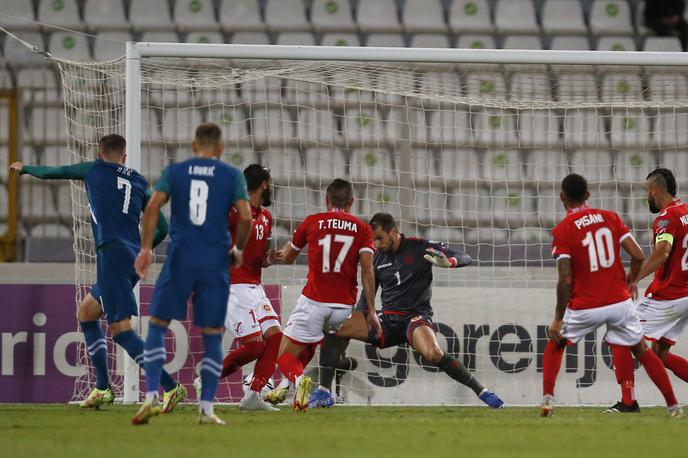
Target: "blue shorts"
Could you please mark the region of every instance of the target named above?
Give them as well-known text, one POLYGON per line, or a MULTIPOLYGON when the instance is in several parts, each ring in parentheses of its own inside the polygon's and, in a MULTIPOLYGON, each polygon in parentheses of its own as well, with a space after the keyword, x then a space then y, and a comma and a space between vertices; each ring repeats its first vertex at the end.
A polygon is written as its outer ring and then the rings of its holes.
POLYGON ((226 319, 228 297, 229 293, 229 279, 228 266, 214 269, 207 269, 193 268, 184 263, 180 256, 175 256, 168 251, 168 256, 154 289, 150 311, 151 316, 164 320, 186 320, 188 299, 193 295, 193 324, 200 327, 223 327, 226 319))
POLYGON ((134 248, 117 242, 113 242, 97 249, 96 253, 97 261, 97 281, 92 287, 90 293, 102 306, 107 323, 111 324, 138 315, 138 305, 133 290, 139 279, 134 268, 134 263, 137 253, 134 248))

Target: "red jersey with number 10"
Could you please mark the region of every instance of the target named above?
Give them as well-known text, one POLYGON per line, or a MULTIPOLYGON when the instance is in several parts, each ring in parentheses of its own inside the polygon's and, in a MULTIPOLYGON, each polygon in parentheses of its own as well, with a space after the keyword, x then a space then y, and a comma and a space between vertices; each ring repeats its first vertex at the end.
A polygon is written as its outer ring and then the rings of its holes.
POLYGON ((688 206, 680 200, 676 200, 662 210, 655 220, 653 227, 654 239, 657 244, 657 238, 665 234, 671 235, 673 239, 671 250, 669 256, 662 266, 655 272, 653 280, 646 291, 646 296, 659 300, 673 300, 688 296, 688 206))
POLYGON ((626 275, 620 258, 620 245, 624 239, 631 236, 629 229, 615 212, 582 206, 568 211, 566 217, 553 230, 552 254, 556 259, 571 258, 572 264, 572 294, 568 307, 574 310, 596 308, 620 302, 631 297, 626 282, 626 275))
MULTIPOLYGON (((271 239, 272 219, 272 215, 266 208, 262 207, 256 208, 251 205, 252 217, 252 222, 250 232, 243 253, 244 260, 242 265, 237 268, 233 266, 230 270, 230 280, 231 284, 260 284, 264 257, 271 239)), ((232 240, 236 240, 236 226, 238 218, 238 211, 233 207, 230 212, 229 225, 232 240)))
POLYGON ((301 293, 313 301, 351 306, 357 302, 357 274, 360 253, 367 251, 373 254, 373 237, 371 227, 358 218, 346 212, 333 210, 308 216, 295 231, 291 242, 293 249, 300 250, 308 243, 308 269, 307 284, 301 293))

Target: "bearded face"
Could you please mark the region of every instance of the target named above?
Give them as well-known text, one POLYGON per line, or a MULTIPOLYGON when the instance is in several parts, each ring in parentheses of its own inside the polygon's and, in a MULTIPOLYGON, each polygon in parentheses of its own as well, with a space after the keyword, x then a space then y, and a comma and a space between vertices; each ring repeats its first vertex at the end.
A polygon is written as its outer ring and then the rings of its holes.
POLYGON ((261 197, 263 206, 267 207, 271 206, 272 202, 272 187, 271 183, 268 183, 268 185, 263 191, 261 197))
POLYGON ((656 203, 654 196, 648 193, 647 199, 648 201, 648 206, 651 213, 655 214, 659 213, 661 209, 660 209, 656 203))

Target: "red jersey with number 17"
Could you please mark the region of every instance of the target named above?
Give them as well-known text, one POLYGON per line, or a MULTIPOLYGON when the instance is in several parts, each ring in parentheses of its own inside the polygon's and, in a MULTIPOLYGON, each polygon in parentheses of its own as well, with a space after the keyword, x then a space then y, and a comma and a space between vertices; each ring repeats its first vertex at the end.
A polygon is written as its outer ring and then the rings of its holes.
MULTIPOLYGON (((252 217, 252 222, 250 232, 243 253, 244 261, 240 267, 232 267, 230 270, 230 280, 231 284, 260 284, 264 257, 271 239, 272 219, 271 212, 262 206, 257 208, 251 205, 252 217)), ((236 228, 238 217, 238 211, 233 207, 230 212, 229 225, 232 240, 236 240, 236 228)))
POLYGON ((352 306, 357 302, 357 274, 360 253, 367 251, 373 254, 373 237, 371 227, 358 218, 343 211, 333 210, 308 216, 298 227, 294 233, 291 243, 293 249, 300 250, 308 243, 308 270, 307 283, 301 294, 312 300, 319 302, 352 306))
POLYGON ((572 295, 567 308, 575 310, 597 308, 623 301, 631 297, 626 282, 626 275, 620 258, 620 245, 624 239, 631 236, 629 229, 615 212, 582 206, 568 211, 566 217, 553 230, 552 254, 556 259, 571 258, 572 264, 572 295))
POLYGON ((657 217, 653 225, 653 231, 656 244, 658 238, 665 234, 670 235, 673 239, 671 250, 668 258, 660 268, 655 272, 653 280, 647 289, 645 295, 656 300, 673 300, 688 296, 688 206, 680 200, 676 200, 662 210, 657 217))

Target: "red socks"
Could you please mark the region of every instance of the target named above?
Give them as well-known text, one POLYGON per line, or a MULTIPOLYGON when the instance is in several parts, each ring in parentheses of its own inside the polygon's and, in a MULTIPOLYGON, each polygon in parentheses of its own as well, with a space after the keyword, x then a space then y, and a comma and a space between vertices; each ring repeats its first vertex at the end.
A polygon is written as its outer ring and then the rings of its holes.
POLYGON ((314 345, 308 345, 307 347, 303 348, 298 358, 304 368, 306 367, 313 357, 316 351, 316 346, 314 345))
POLYGON ((618 345, 610 344, 610 348, 612 352, 615 372, 616 373, 617 381, 621 386, 622 396, 622 402, 626 405, 630 406, 635 402, 634 383, 634 368, 632 355, 630 347, 618 345))
POLYGON ((221 374, 221 378, 227 377, 242 366, 259 358, 264 352, 266 347, 264 341, 254 341, 245 343, 239 348, 231 352, 224 358, 223 367, 221 374))
POLYGON ((687 382, 688 382, 688 361, 681 357, 672 353, 668 353, 665 358, 663 362, 665 367, 672 371, 676 376, 687 382))
POLYGON ((662 362, 656 354, 651 350, 647 350, 639 360, 652 380, 661 392, 665 399, 668 407, 678 404, 675 396, 673 390, 670 380, 662 362))
POLYGON ((304 367, 300 360, 294 355, 290 353, 285 353, 279 358, 278 363, 280 370, 291 382, 295 382, 296 378, 303 374, 304 367))
POLYGON ((252 391, 260 392, 274 372, 277 361, 278 354, 283 333, 279 332, 272 335, 265 340, 265 349, 255 365, 254 372, 254 377, 250 387, 252 391))
POLYGON ((548 342, 543 355, 543 395, 554 395, 554 389, 560 368, 565 347, 561 346, 551 339, 548 342))

